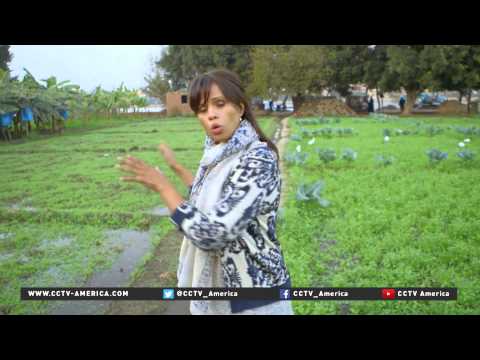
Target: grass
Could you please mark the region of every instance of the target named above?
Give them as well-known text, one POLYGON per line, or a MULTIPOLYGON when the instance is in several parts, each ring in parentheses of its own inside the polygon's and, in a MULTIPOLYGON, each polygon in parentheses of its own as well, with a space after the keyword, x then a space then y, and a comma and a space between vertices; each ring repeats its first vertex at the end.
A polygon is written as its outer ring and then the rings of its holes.
MULTIPOLYGON (((451 118, 420 118, 379 121, 371 118, 342 118, 340 124, 331 125, 299 126, 294 119, 289 121, 293 134, 299 134, 301 127, 312 129, 328 126, 354 128, 358 135, 347 137, 317 138, 314 146, 307 145, 309 138, 289 142, 287 151, 294 151, 298 144, 311 155, 303 166, 287 166, 288 186, 284 220, 279 227, 279 234, 294 287, 457 287, 459 291, 457 302, 383 302, 379 301, 325 302, 294 302, 296 314, 336 314, 346 306, 352 314, 480 314, 480 305, 476 299, 480 282, 478 275, 480 267, 480 223, 477 212, 480 201, 480 157, 466 165, 457 157, 458 143, 466 137, 452 129, 456 126, 479 126, 479 119, 451 118), (320 179, 325 180, 326 188, 323 196, 333 203, 330 208, 324 209, 313 203, 300 203, 295 200, 296 189, 302 181, 312 182, 320 179), (350 164, 343 160, 337 160, 328 165, 322 165, 314 151, 315 147, 336 149, 337 157, 343 149, 350 148, 358 152, 358 159, 350 164), (425 152, 433 147, 449 153, 449 159, 435 166, 431 165, 425 152), (390 142, 384 144, 382 131, 386 128, 419 131, 418 135, 392 136, 390 142), (379 166, 375 161, 375 157, 382 154, 393 155, 396 159, 393 165, 386 167, 379 166), (430 124, 443 127, 444 133, 430 137, 423 129, 430 124)), ((473 135, 468 148, 480 154, 480 137, 473 135)))
MULTIPOLYGON (((105 234, 110 229, 151 230, 151 247, 131 276, 132 281, 141 275, 146 263, 152 258, 155 248, 174 227, 167 218, 158 219, 147 213, 155 207, 164 207, 160 197, 140 185, 120 182, 121 172, 114 167, 118 162, 117 157, 130 154, 162 169, 184 197, 188 190, 164 163, 157 149, 158 143, 165 142, 175 151, 178 161, 195 173, 203 151, 204 133, 196 118, 131 119, 107 119, 77 120, 69 121, 64 135, 39 135, 34 132, 26 139, 15 141, 9 144, 0 141, 0 166, 1 180, 0 203, 0 311, 9 314, 32 314, 46 312, 50 303, 43 301, 20 302, 20 287, 82 286, 92 274, 109 268, 122 251, 122 246, 111 242, 105 234), (10 206, 18 206, 24 210, 11 211, 10 206), (38 210, 31 213, 28 208, 38 210)), ((270 118, 262 118, 259 123, 268 135, 272 136, 278 122, 270 118)))

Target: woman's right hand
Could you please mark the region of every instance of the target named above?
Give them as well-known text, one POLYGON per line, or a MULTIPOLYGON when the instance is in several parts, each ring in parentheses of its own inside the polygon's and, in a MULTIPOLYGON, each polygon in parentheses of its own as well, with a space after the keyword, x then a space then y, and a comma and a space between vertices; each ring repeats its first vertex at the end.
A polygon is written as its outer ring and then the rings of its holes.
POLYGON ((172 167, 177 164, 174 153, 167 145, 162 143, 162 144, 159 145, 158 148, 161 154, 164 158, 167 164, 171 167, 172 167))

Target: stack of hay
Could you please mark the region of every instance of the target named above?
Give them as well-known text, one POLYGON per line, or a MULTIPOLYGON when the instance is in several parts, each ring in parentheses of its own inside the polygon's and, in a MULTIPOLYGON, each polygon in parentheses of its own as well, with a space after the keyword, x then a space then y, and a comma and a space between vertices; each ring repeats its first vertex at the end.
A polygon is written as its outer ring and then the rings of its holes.
POLYGON ((296 117, 315 116, 353 116, 358 115, 350 107, 341 101, 336 99, 323 99, 321 100, 309 101, 304 103, 296 113, 296 117))
POLYGON ((454 100, 455 101, 445 101, 438 109, 438 113, 441 114, 466 114, 468 111, 467 106, 462 104, 458 101, 454 100))

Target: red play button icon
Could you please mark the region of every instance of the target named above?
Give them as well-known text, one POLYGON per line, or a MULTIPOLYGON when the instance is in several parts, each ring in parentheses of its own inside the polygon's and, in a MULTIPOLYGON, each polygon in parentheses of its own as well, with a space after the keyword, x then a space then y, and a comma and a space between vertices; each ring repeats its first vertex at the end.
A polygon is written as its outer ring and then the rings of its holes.
POLYGON ((395 299, 395 290, 393 289, 382 289, 382 299, 387 300, 391 300, 395 299))

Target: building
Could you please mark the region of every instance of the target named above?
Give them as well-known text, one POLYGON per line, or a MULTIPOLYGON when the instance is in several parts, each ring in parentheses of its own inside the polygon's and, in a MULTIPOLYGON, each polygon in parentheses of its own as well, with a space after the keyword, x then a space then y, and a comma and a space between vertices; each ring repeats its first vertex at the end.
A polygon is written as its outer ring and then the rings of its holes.
POLYGON ((183 115, 181 116, 189 115, 193 115, 193 111, 191 109, 189 105, 188 96, 188 91, 176 91, 174 92, 168 92, 166 95, 166 102, 167 116, 174 116, 183 115))

